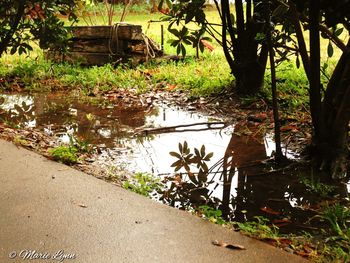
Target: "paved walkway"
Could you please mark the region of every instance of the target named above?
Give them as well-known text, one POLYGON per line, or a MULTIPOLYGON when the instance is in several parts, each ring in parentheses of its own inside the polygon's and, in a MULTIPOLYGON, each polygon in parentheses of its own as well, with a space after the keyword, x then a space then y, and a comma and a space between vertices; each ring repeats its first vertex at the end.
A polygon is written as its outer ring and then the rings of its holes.
POLYGON ((60 164, 48 160, 37 154, 15 146, 0 139, 0 262, 58 262, 66 257, 63 262, 99 263, 136 262, 165 262, 170 263, 215 262, 307 262, 301 258, 201 219, 186 212, 171 208, 60 164), (212 245, 211 240, 222 240, 246 246, 247 250, 232 250, 212 245), (37 257, 41 253, 41 259, 33 260, 28 259, 37 257))

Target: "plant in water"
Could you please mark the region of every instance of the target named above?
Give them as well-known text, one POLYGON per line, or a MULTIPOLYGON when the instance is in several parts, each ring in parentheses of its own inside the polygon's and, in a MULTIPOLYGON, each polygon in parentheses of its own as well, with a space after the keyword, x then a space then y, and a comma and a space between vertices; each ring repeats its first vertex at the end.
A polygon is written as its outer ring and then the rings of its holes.
POLYGON ((58 161, 63 163, 69 165, 77 163, 78 159, 78 158, 77 154, 78 150, 76 147, 72 146, 66 146, 62 145, 48 150, 49 154, 52 156, 55 161, 58 161))
POLYGON ((130 180, 124 182, 122 186, 123 188, 128 189, 144 196, 150 196, 153 192, 161 189, 162 188, 162 184, 161 184, 159 179, 155 178, 151 175, 142 173, 136 173, 134 177, 130 180))

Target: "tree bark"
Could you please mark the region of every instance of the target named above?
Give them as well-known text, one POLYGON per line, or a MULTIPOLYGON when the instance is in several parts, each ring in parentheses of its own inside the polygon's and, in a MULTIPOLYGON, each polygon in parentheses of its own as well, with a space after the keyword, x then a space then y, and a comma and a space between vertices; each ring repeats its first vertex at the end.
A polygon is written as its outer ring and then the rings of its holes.
POLYGON ((344 59, 339 60, 337 67, 338 71, 334 73, 338 76, 336 81, 335 77, 329 82, 327 90, 332 90, 333 92, 326 93, 323 104, 324 118, 326 125, 325 131, 326 135, 318 146, 320 150, 322 160, 321 167, 330 170, 331 178, 337 180, 345 178, 347 176, 349 152, 348 145, 348 135, 350 116, 350 83, 349 79, 350 73, 350 55, 346 54, 344 59), (343 69, 340 74, 340 69, 343 69))
POLYGON ((319 20, 320 9, 319 4, 319 0, 311 0, 309 13, 310 19, 310 80, 309 78, 310 86, 310 108, 314 130, 314 138, 316 142, 322 140, 322 132, 325 130, 322 124, 321 101, 321 97, 320 74, 320 49, 319 20))
POLYGON ((254 60, 245 62, 241 62, 235 61, 234 70, 235 74, 234 75, 236 79, 236 89, 239 94, 244 95, 250 95, 255 94, 260 91, 264 84, 265 66, 259 63, 258 59, 254 60))

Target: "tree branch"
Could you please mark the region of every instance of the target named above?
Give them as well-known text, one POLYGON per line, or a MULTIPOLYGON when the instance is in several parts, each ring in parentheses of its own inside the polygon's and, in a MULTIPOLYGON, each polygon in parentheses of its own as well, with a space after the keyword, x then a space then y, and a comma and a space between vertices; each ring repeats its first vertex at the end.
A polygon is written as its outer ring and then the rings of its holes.
POLYGON ((12 38, 18 27, 19 23, 22 18, 24 14, 25 6, 25 2, 24 0, 20 0, 18 4, 18 7, 16 16, 11 26, 4 39, 0 44, 0 58, 2 55, 6 50, 12 38))

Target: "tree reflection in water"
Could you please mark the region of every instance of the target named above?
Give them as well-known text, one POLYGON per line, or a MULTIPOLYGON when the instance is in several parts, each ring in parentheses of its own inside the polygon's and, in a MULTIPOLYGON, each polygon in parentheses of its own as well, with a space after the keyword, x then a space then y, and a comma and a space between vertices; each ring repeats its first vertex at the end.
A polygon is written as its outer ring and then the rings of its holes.
MULTIPOLYGON (((174 177, 166 178, 168 189, 162 193, 161 200, 170 205, 183 209, 197 209, 202 205, 207 205, 222 211, 224 219, 231 221, 241 221, 251 220, 256 216, 266 216, 273 223, 289 231, 297 231, 301 229, 313 230, 313 227, 309 219, 316 214, 314 207, 318 206, 322 198, 307 190, 305 185, 301 183, 300 177, 303 173, 309 174, 309 170, 304 168, 280 170, 266 153, 264 142, 264 134, 255 127, 240 127, 236 125, 224 155, 218 162, 208 169, 204 169, 196 154, 199 150, 195 149, 193 153, 188 150, 184 155, 183 149, 177 155, 171 154, 178 159, 173 166, 178 170, 174 177)), ((344 186, 337 189, 339 193, 345 193, 344 186)))

